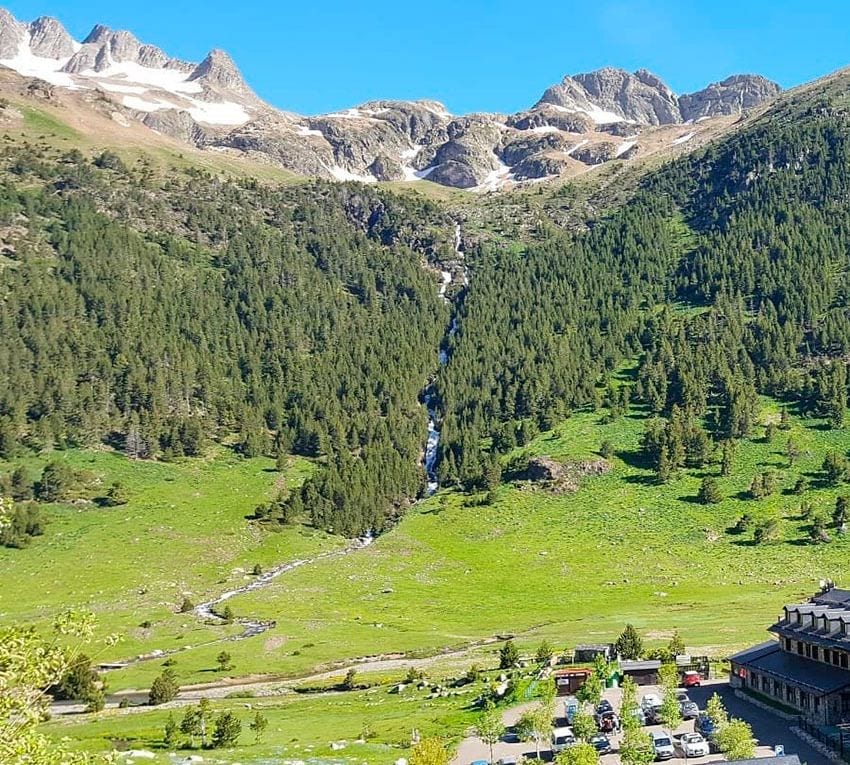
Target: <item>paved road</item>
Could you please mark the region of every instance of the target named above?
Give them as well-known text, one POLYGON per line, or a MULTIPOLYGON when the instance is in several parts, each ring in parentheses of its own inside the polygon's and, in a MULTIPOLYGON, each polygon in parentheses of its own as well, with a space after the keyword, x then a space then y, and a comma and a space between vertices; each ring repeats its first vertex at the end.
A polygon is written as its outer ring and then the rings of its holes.
MULTIPOLYGON (((688 690, 690 697, 703 709, 708 698, 716 691, 722 698, 730 715, 744 719, 750 723, 759 742, 757 757, 772 757, 775 744, 783 744, 787 754, 798 754, 802 763, 806 765, 833 765, 822 755, 789 731, 788 722, 736 697, 724 680, 688 690)), ((476 760, 490 760, 489 747, 473 735, 461 741, 452 765, 467 765, 476 760)), ((531 759, 536 758, 533 744, 520 742, 509 733, 494 748, 494 760, 504 757, 525 757, 531 759)), ((686 762, 682 757, 667 761, 671 765, 701 765, 721 760, 723 755, 713 754, 703 758, 691 758, 686 762)), ((505 710, 502 722, 509 728, 517 720, 524 710, 535 705, 531 703, 505 710)), ((610 737, 615 752, 600 758, 601 765, 619 765, 620 760, 617 753, 618 737, 610 737)), ((615 689, 606 691, 605 695, 617 709, 619 707, 620 691, 615 689)), ((541 752, 541 759, 549 761, 553 758, 546 744, 541 752)), ((693 721, 684 723, 676 732, 693 731, 693 721)), ((643 687, 638 690, 639 699, 646 693, 658 691, 651 687, 643 687)), ((661 726, 652 726, 646 730, 661 730, 661 726)))

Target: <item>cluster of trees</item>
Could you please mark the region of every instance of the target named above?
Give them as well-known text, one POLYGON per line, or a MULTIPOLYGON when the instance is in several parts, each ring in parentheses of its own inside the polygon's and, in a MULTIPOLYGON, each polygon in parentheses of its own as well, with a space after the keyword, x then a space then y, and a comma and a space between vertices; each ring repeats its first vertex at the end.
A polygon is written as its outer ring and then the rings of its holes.
MULTIPOLYGON (((225 748, 236 745, 242 732, 242 721, 233 711, 223 710, 214 716, 210 702, 202 697, 197 705, 187 707, 179 723, 171 712, 163 728, 163 744, 167 747, 194 748, 198 746, 207 749, 225 748), (180 740, 179 734, 186 737, 180 740)), ((268 719, 258 710, 249 723, 250 730, 254 733, 255 743, 261 743, 268 725, 268 719)))
MULTIPOLYGON (((0 497, 7 498, 4 504, 5 522, 0 525, 0 546, 19 548, 27 546, 33 538, 43 534, 47 519, 44 513, 37 503, 50 503, 85 498, 98 494, 94 476, 87 471, 75 469, 62 460, 54 460, 45 465, 38 479, 33 479, 26 467, 18 466, 9 473, 0 474, 0 497)), ((126 490, 120 482, 113 482, 101 496, 95 496, 95 501, 102 506, 110 507, 126 503, 128 499, 126 490)))

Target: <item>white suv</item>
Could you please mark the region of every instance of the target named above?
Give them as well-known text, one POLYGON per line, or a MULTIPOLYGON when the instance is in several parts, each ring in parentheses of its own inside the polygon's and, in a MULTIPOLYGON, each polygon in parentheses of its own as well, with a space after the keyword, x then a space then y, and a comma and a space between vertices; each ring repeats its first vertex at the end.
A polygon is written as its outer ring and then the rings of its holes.
POLYGON ((668 734, 661 732, 652 732, 651 735, 656 760, 663 760, 672 759, 675 753, 672 741, 668 734))

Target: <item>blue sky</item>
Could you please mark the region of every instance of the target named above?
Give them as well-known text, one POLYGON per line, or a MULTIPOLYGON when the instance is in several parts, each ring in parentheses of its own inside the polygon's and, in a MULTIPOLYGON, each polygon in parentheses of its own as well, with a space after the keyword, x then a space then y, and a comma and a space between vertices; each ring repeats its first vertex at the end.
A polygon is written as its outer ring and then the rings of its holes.
POLYGON ((758 72, 788 87, 850 64, 850 4, 842 0, 703 0, 595 0, 482 1, 305 0, 294 2, 163 0, 10 0, 4 5, 22 21, 49 14, 58 17, 78 40, 97 22, 134 32, 141 40, 158 45, 172 56, 199 61, 211 47, 221 47, 231 53, 257 94, 276 106, 306 114, 330 111, 375 98, 433 98, 443 101, 452 112, 519 110, 532 104, 547 86, 564 75, 609 65, 633 69, 645 67, 662 77, 677 92, 687 92, 736 72, 758 72))

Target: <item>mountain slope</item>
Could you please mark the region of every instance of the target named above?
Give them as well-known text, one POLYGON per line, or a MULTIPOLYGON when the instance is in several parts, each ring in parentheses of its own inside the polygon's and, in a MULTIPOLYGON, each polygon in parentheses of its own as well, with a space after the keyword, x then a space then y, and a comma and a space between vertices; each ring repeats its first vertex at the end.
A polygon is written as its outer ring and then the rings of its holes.
POLYGON ((262 102, 251 90, 228 55, 215 49, 199 65, 180 61, 124 32, 97 25, 81 43, 73 40, 57 20, 43 17, 27 25, 0 9, 0 65, 64 89, 99 92, 116 105, 116 119, 135 119, 153 130, 207 150, 248 155, 307 176, 368 182, 428 180, 451 187, 489 191, 528 181, 579 173, 609 161, 626 162, 640 154, 677 151, 679 138, 686 141, 703 132, 727 128, 726 123, 699 126, 688 133, 672 133, 662 127, 740 114, 777 95, 778 86, 754 75, 738 75, 679 99, 658 77, 642 69, 633 74, 611 68, 567 78, 548 89, 534 107, 515 115, 481 114, 453 116, 437 101, 377 101, 329 114, 309 118, 278 110, 262 102))

